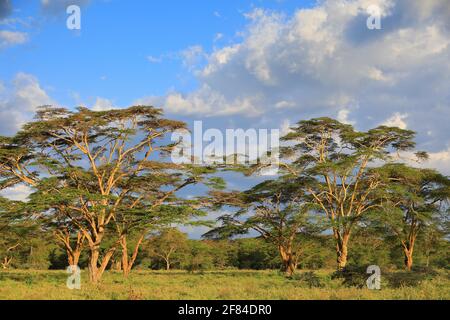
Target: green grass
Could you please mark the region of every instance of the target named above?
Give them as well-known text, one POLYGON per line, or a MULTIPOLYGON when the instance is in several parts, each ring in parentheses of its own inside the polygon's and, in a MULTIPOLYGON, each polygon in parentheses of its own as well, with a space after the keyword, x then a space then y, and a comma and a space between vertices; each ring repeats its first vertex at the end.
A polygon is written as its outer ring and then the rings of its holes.
MULTIPOLYGON (((309 277, 301 276, 305 272, 300 271, 294 279, 287 279, 276 271, 221 271, 198 273, 190 273, 179 271, 164 272, 150 271, 133 271, 128 279, 124 279, 120 273, 108 272, 104 275, 102 283, 98 285, 92 285, 87 282, 87 271, 82 271, 82 283, 81 290, 69 290, 66 286, 67 274, 63 271, 46 271, 13 270, 9 271, 0 271, 0 299, 25 299, 66 300, 77 299, 102 300, 134 300, 149 299, 153 300, 178 299, 222 300, 237 299, 285 300, 364 299, 450 299, 450 279, 448 271, 440 271, 435 275, 411 286, 403 285, 397 288, 390 287, 382 277, 382 289, 377 291, 354 287, 345 286, 340 279, 332 279, 332 270, 322 270, 315 272, 315 281, 308 282, 309 277), (317 279, 320 283, 318 288, 317 279)), ((389 276, 395 277, 395 273, 389 276)))

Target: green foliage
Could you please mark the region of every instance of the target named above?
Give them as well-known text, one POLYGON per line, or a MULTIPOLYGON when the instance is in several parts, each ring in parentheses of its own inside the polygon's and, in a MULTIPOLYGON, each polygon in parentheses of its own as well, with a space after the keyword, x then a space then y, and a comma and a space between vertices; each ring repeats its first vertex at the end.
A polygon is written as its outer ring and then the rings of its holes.
POLYGON ((306 284, 309 288, 323 288, 324 286, 319 276, 315 275, 317 274, 311 271, 307 271, 309 272, 304 272, 294 277, 293 279, 298 280, 302 283, 306 284))
POLYGON ((366 282, 368 277, 367 270, 367 266, 349 266, 342 270, 338 270, 332 274, 331 279, 338 279, 342 281, 342 285, 349 287, 355 287, 360 289, 366 287, 366 282))
POLYGON ((393 288, 410 287, 415 287, 419 286, 423 282, 434 278, 438 275, 435 271, 426 269, 422 270, 417 270, 416 268, 415 272, 406 272, 388 273, 383 276, 387 281, 389 287, 393 288))

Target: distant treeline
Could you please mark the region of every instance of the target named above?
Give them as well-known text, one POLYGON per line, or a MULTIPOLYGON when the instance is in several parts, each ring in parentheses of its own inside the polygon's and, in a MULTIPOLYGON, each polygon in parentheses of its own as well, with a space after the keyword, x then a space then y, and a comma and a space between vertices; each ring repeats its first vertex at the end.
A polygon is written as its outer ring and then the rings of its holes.
MULTIPOLYGON (((267 270, 265 269, 279 270, 283 268, 277 248, 273 245, 260 238, 247 238, 232 240, 196 240, 188 239, 186 235, 174 229, 170 229, 145 241, 142 245, 136 263, 136 270, 165 270, 169 267, 166 258, 172 247, 172 251, 168 258, 170 269, 194 271, 232 269, 267 270)), ((351 248, 352 252, 349 258, 349 267, 366 267, 370 265, 376 265, 391 269, 403 269, 403 256, 395 239, 388 238, 384 239, 376 238, 360 231, 355 237, 351 248)), ((47 241, 39 242, 31 240, 17 251, 11 267, 22 269, 67 269, 67 253, 61 248, 55 246, 54 241, 47 241)), ((332 236, 326 236, 312 237, 303 236, 301 242, 305 244, 299 258, 298 268, 310 270, 319 269, 335 269, 335 263, 332 236)), ((416 256, 416 268, 450 268, 450 259, 449 242, 444 239, 430 239, 422 237, 418 240, 416 256)), ((108 268, 117 271, 121 271, 121 257, 118 253, 112 259, 108 268)), ((82 269, 88 268, 88 251, 81 255, 79 264, 82 269)))

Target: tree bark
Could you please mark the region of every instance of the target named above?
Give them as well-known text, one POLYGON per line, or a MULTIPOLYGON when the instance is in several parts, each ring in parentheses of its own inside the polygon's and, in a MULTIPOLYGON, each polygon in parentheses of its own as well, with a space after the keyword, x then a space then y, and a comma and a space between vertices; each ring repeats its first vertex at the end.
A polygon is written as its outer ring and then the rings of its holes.
POLYGON ((3 260, 2 264, 2 268, 6 270, 7 269, 8 269, 13 259, 13 257, 12 256, 8 256, 9 252, 13 251, 16 248, 21 244, 19 243, 16 244, 16 245, 9 247, 6 251, 6 255, 3 260))
POLYGON ((131 272, 132 269, 136 260, 139 250, 141 244, 145 236, 141 236, 138 240, 133 251, 131 258, 129 258, 128 254, 127 239, 125 234, 121 238, 120 242, 122 249, 122 266, 123 276, 128 277, 131 272))
POLYGON ((411 252, 405 252, 405 267, 407 271, 411 271, 412 270, 413 262, 413 257, 411 252))
POLYGON ((283 266, 283 272, 285 272, 286 276, 290 277, 291 276, 295 273, 297 266, 297 260, 290 247, 286 248, 283 246, 279 246, 279 252, 282 260, 283 266))
POLYGON ((405 268, 407 271, 411 271, 413 266, 413 255, 415 242, 415 238, 413 238, 407 243, 404 241, 402 241, 402 245, 404 253, 404 260, 405 268))
POLYGON ((74 249, 76 250, 70 250, 72 251, 66 250, 67 253, 69 266, 78 266, 79 262, 79 259, 81 254, 81 250, 80 250, 74 249))
POLYGON ((5 270, 9 268, 10 263, 11 263, 13 258, 11 257, 6 256, 5 258, 4 256, 4 259, 2 263, 2 268, 5 270))
POLYGON ((104 234, 99 232, 93 240, 89 241, 90 254, 89 259, 89 266, 88 264, 89 272, 89 278, 92 283, 96 284, 100 281, 105 270, 116 249, 114 246, 107 251, 103 257, 100 263, 100 244, 103 238, 104 234))
POLYGON ((170 269, 170 261, 168 258, 166 261, 166 271, 169 271, 170 269))
POLYGON ((118 272, 121 272, 122 270, 122 264, 121 259, 114 259, 112 263, 112 269, 118 272))
POLYGON ((70 233, 66 230, 64 231, 60 231, 55 233, 57 239, 63 244, 67 254, 69 266, 78 266, 79 260, 82 250, 84 246, 85 237, 81 231, 78 232, 76 241, 73 248, 72 246, 70 233))
POLYGON ((348 258, 348 244, 350 237, 350 232, 344 231, 344 233, 341 237, 340 231, 336 230, 335 231, 335 237, 337 241, 337 247, 336 245, 337 253, 337 267, 339 271, 340 271, 344 270, 347 264, 348 258))

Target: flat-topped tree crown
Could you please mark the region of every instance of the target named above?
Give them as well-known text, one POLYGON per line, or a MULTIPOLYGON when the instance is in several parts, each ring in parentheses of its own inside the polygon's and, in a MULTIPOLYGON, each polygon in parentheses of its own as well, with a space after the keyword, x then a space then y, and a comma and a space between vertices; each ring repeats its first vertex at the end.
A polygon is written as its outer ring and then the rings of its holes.
MULTIPOLYGON (((356 131, 352 125, 342 123, 333 119, 324 117, 298 122, 283 139, 285 145, 281 149, 281 156, 284 161, 280 167, 286 174, 308 180, 309 184, 298 188, 306 188, 308 194, 313 197, 314 201, 329 220, 337 245, 338 265, 339 269, 344 268, 347 262, 347 247, 353 227, 357 224, 361 217, 375 207, 381 205, 376 201, 383 183, 381 173, 371 169, 379 162, 383 163, 392 159, 392 154, 412 150, 415 146, 415 132, 394 127, 382 126, 366 131, 356 131)), ((422 159, 427 155, 421 154, 422 159)))
POLYGON ((399 241, 403 250, 405 266, 406 270, 411 270, 413 263, 413 255, 416 247, 415 244, 421 230, 428 228, 442 213, 442 207, 446 207, 450 198, 450 179, 433 169, 414 168, 404 164, 394 163, 376 169, 383 177, 384 181, 384 186, 383 191, 380 195, 380 199, 383 203, 383 207, 373 213, 375 225, 381 230, 385 232, 390 233, 399 241))
MULTIPOLYGON (((220 186, 221 180, 204 178, 216 172, 213 167, 202 168, 191 165, 177 165, 164 160, 178 144, 171 141, 169 135, 179 129, 185 129, 185 123, 164 118, 161 110, 150 106, 133 106, 126 109, 95 111, 82 107, 72 110, 49 106, 38 107, 35 119, 25 125, 17 135, 9 140, 5 138, 1 141, 0 157, 7 153, 14 155, 21 152, 28 157, 26 162, 16 156, 4 170, 4 176, 8 175, 10 185, 19 179, 25 183, 30 176, 34 178, 34 194, 29 205, 54 213, 56 219, 64 216, 80 231, 87 242, 91 253, 89 264, 91 280, 97 283, 118 245, 122 246, 124 271, 129 272, 136 258, 138 248, 149 227, 183 221, 202 212, 190 208, 186 200, 178 198, 177 192, 186 187, 203 181, 209 186, 220 186), (127 235, 132 231, 143 232, 132 255, 128 260, 127 235), (102 259, 100 247, 106 234, 112 230, 117 233, 118 240, 105 250, 102 259), (18 175, 15 170, 17 163, 22 164, 18 175), (167 204, 174 204, 178 208, 167 208, 167 204), (37 171, 31 172, 31 167, 37 171)), ((64 233, 60 238, 68 239, 64 233)))
POLYGON ((265 181, 244 192, 218 192, 210 193, 215 202, 219 206, 236 207, 237 211, 233 214, 227 214, 219 217, 220 226, 203 235, 209 238, 227 238, 239 235, 245 235, 252 230, 258 233, 267 241, 276 246, 280 254, 283 269, 289 277, 295 272, 302 251, 299 235, 303 233, 310 235, 321 231, 320 226, 312 221, 314 217, 309 214, 315 207, 306 194, 305 189, 298 186, 304 182, 286 175, 277 179, 265 181))
POLYGON ((296 126, 292 127, 290 132, 282 138, 286 145, 281 148, 281 157, 291 160, 291 166, 299 168, 303 168, 320 163, 335 162, 340 162, 343 166, 350 160, 356 160, 362 157, 369 160, 380 159, 385 159, 392 151, 405 151, 413 149, 415 146, 414 138, 415 132, 394 127, 380 126, 374 129, 364 132, 355 131, 352 125, 340 123, 339 121, 329 118, 324 117, 310 120, 299 121, 296 126))

